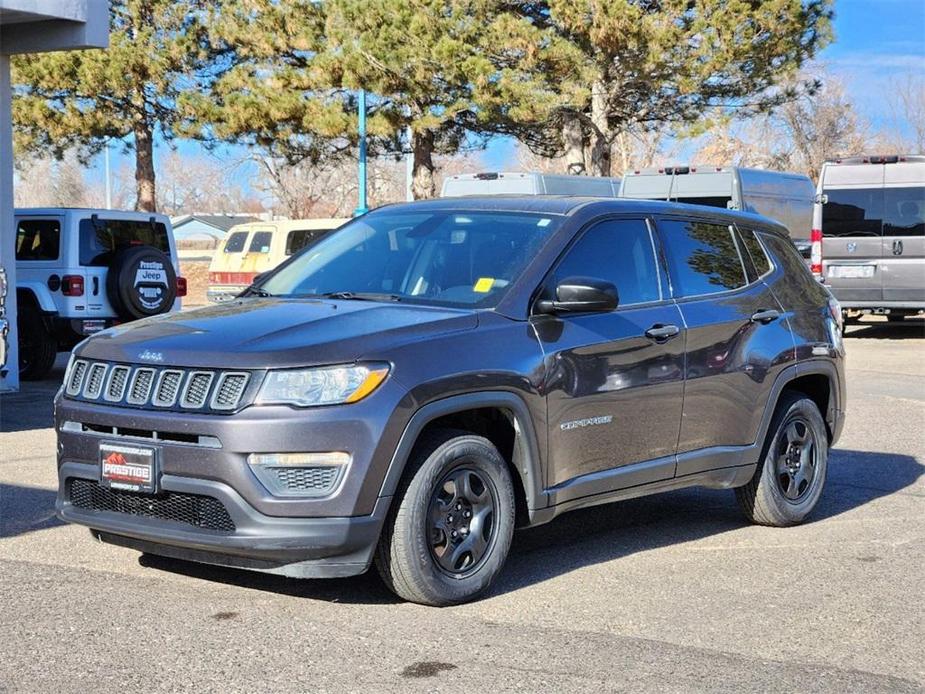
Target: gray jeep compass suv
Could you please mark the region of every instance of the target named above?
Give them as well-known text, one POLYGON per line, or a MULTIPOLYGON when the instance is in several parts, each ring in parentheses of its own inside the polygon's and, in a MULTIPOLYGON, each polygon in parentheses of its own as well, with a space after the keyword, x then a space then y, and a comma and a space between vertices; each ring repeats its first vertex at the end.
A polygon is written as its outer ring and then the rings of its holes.
POLYGON ((542 524, 568 510, 687 486, 734 488, 747 519, 779 527, 799 523, 812 511, 823 489, 829 448, 842 430, 845 402, 839 307, 823 286, 814 281, 782 226, 758 216, 676 204, 580 198, 495 197, 436 200, 383 208, 357 219, 266 275, 234 302, 109 328, 75 349, 56 403, 60 489, 56 508, 61 519, 86 525, 101 540, 153 554, 301 577, 334 577, 362 573, 374 562, 385 581, 402 598, 431 605, 460 603, 486 591, 501 570, 516 526, 542 524))

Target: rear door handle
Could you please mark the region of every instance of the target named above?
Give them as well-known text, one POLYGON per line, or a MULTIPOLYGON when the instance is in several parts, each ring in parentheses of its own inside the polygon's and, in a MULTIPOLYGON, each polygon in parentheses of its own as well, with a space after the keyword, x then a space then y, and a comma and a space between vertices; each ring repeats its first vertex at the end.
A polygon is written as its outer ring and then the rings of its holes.
POLYGON ((767 310, 760 310, 754 313, 751 317, 751 321, 757 323, 767 324, 776 320, 780 317, 780 312, 773 309, 767 310))
POLYGON ((675 325, 670 325, 656 324, 645 331, 645 336, 650 339, 660 342, 666 341, 678 335, 680 331, 679 327, 675 325))
POLYGON ((903 255, 903 244, 901 240, 894 240, 893 243, 893 247, 892 249, 893 255, 903 255))

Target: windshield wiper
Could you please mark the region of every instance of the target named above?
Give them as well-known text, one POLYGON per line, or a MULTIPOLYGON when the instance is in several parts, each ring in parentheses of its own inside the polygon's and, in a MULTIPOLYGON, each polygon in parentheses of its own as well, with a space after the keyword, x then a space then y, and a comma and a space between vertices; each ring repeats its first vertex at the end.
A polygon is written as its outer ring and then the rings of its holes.
POLYGON ((252 287, 248 287, 242 294, 242 296, 270 297, 273 297, 274 295, 266 290, 260 288, 252 287))
POLYGON ((370 301, 389 302, 398 302, 402 300, 400 296, 395 294, 367 292, 339 291, 334 292, 328 292, 317 295, 324 298, 346 300, 370 301))

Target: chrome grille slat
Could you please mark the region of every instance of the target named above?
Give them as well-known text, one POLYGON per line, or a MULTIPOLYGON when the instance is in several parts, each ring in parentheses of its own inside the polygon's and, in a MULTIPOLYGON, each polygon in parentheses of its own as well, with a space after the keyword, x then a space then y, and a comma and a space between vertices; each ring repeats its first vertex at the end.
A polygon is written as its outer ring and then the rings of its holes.
POLYGON ((137 369, 132 378, 127 399, 128 404, 143 405, 147 403, 153 383, 156 371, 152 368, 143 367, 137 369))
POLYGON ((240 401, 243 395, 249 379, 249 374, 245 372, 223 372, 219 378, 214 391, 210 405, 212 409, 219 410, 232 410, 236 408, 240 401))
POLYGON ((168 369, 160 372, 152 401, 155 406, 162 407, 170 407, 174 405, 177 399, 183 379, 183 371, 172 369, 168 369))
POLYGON ((101 394, 107 369, 107 363, 95 362, 88 369, 83 390, 83 397, 90 399, 97 399, 101 394))
POLYGON ((211 386, 214 379, 214 373, 205 371, 194 371, 189 374, 183 394, 180 400, 181 407, 193 409, 197 409, 203 407, 206 403, 211 386))
POLYGON ((231 412, 240 408, 251 382, 251 373, 244 371, 192 370, 170 367, 159 367, 123 364, 77 359, 71 365, 65 377, 65 395, 71 398, 115 404, 122 403, 133 407, 231 412))
POLYGON ((111 369, 105 390, 104 399, 109 402, 117 402, 123 399, 131 370, 128 366, 120 365, 116 365, 111 369))
POLYGON ((86 360, 76 360, 73 365, 70 372, 66 389, 66 395, 75 396, 81 392, 86 371, 89 364, 86 360))

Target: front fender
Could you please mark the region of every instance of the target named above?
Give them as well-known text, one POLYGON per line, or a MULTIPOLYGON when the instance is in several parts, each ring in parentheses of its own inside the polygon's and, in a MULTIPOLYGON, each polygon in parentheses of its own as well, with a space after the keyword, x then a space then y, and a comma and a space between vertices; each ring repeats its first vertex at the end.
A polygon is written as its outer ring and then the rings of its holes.
POLYGON ((428 403, 417 410, 406 425, 389 465, 380 492, 380 497, 390 497, 395 494, 401 477, 417 439, 427 424, 441 417, 468 410, 484 408, 497 408, 507 411, 511 414, 515 431, 514 463, 524 488, 530 519, 533 523, 535 511, 547 507, 549 502, 543 486, 544 474, 535 428, 526 403, 516 394, 504 391, 484 391, 455 395, 428 403))

